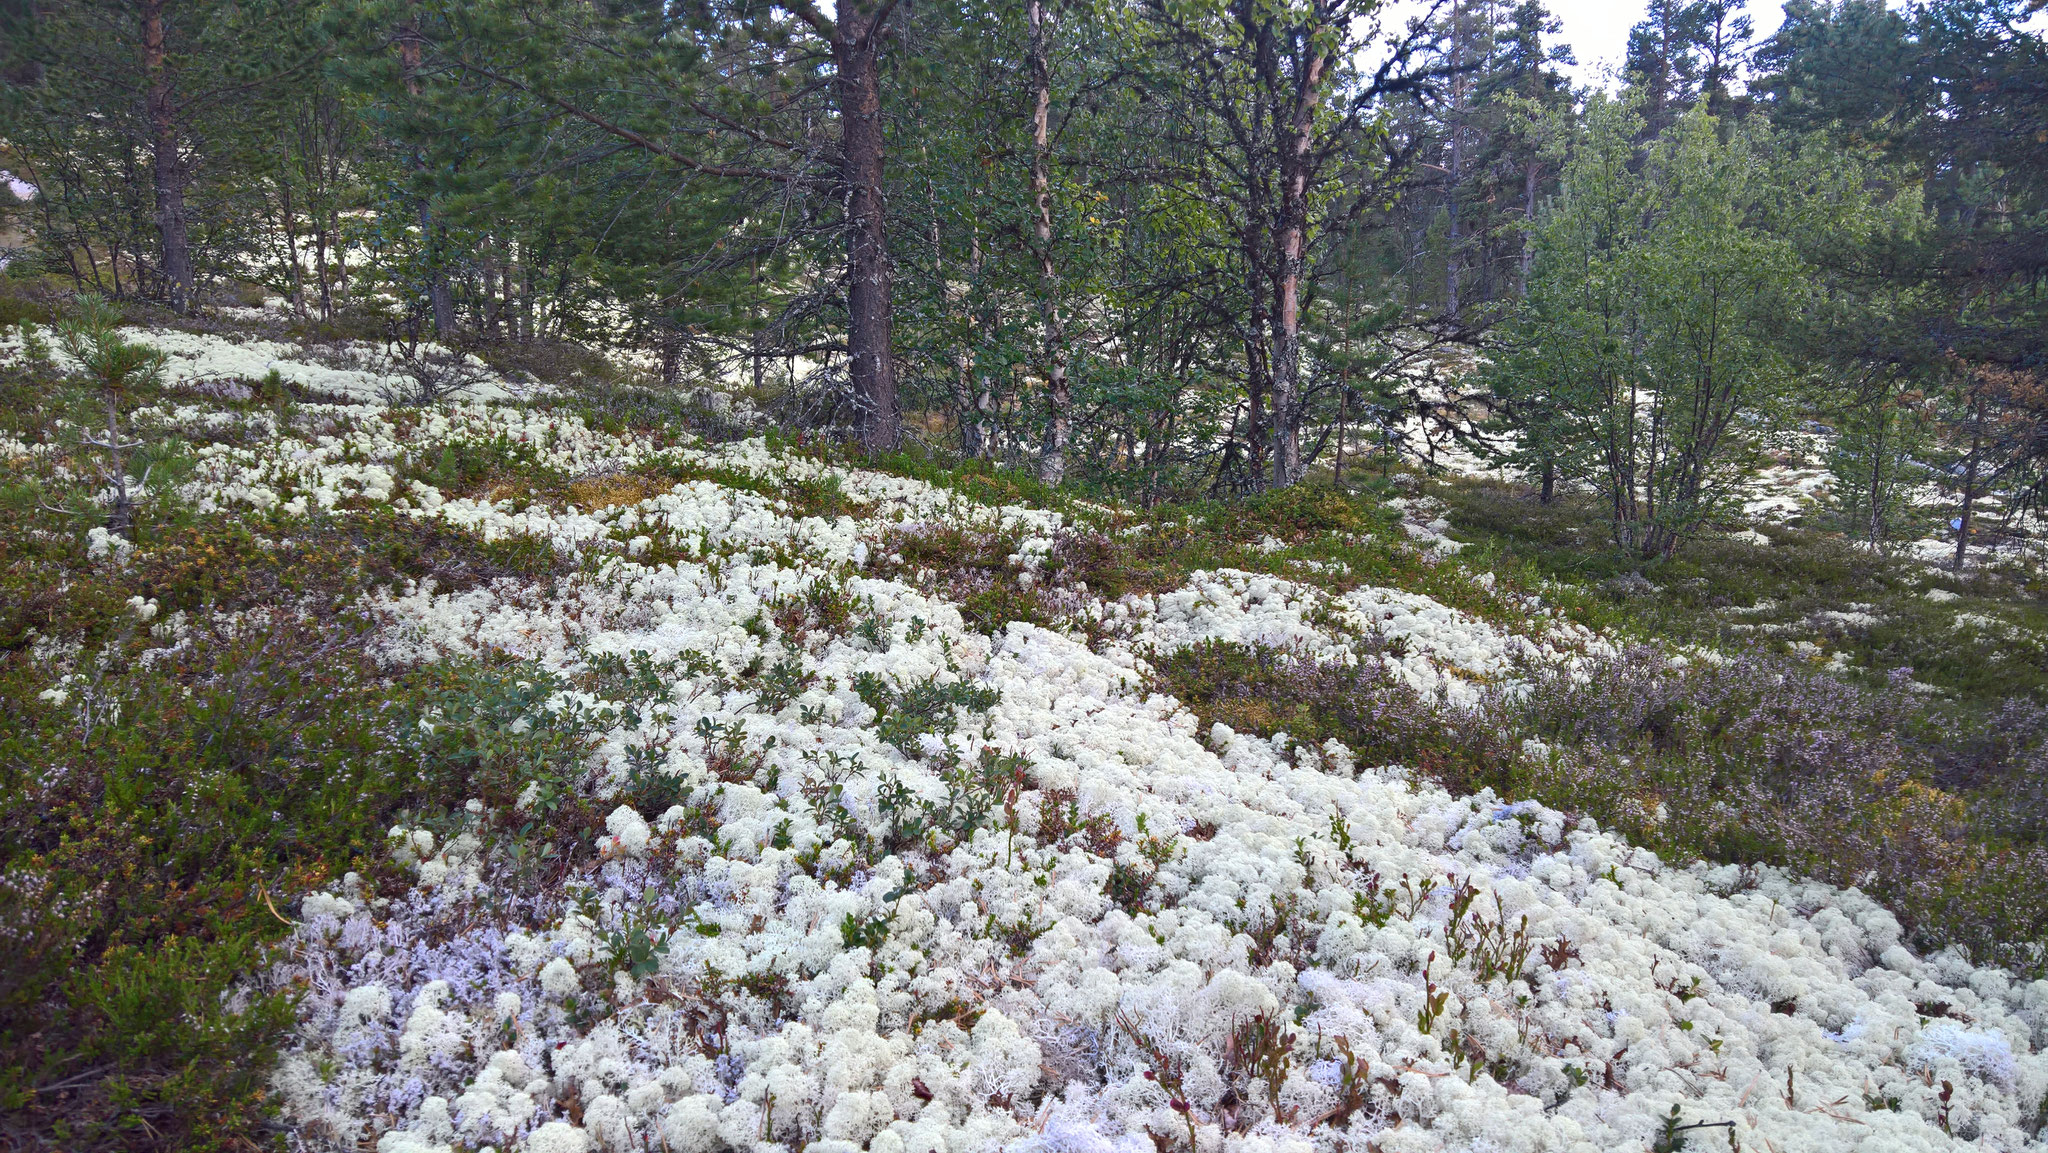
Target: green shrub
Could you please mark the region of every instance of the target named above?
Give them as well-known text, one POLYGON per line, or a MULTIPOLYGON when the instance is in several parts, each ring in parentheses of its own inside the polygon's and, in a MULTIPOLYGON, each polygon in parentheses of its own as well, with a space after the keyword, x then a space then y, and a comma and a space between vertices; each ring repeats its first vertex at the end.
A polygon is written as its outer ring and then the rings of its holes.
POLYGON ((1170 693, 1195 712, 1205 728, 1220 722, 1240 732, 1269 736, 1282 731, 1301 743, 1319 744, 1334 738, 1346 745, 1363 764, 1404 764, 1463 792, 1503 782, 1513 756, 1504 736, 1475 712, 1437 707, 1388 673, 1375 656, 1378 649, 1365 641, 1357 663, 1321 662, 1268 646, 1210 640, 1152 658, 1155 691, 1170 693))
POLYGON ((877 674, 861 672, 851 685, 862 701, 875 710, 877 736, 910 756, 922 755, 917 738, 926 734, 945 735, 958 730, 957 709, 973 712, 986 711, 998 702, 998 693, 993 689, 978 687, 962 681, 944 682, 935 677, 903 687, 892 687, 877 674))
POLYGON ((299 891, 372 852, 381 819, 406 788, 378 735, 392 691, 354 654, 347 635, 289 626, 242 638, 211 637, 145 667, 126 660, 132 646, 115 640, 108 666, 71 685, 62 705, 42 698, 52 673, 17 651, 0 668, 0 921, 9 927, 11 959, 0 987, 0 1095, 23 1128, 72 1147, 225 1148, 245 1144, 270 1111, 265 1080, 273 1043, 290 1024, 289 1004, 279 998, 230 996, 283 927, 272 895, 299 891))
POLYGON ((244 986, 286 924, 290 897, 352 868, 376 883, 395 881, 381 834, 397 818, 427 820, 481 794, 508 805, 532 782, 547 790, 547 824, 511 850, 551 864, 589 852, 602 818, 579 773, 583 717, 540 709, 549 681, 528 666, 461 662, 395 674, 367 659, 363 623, 343 607, 371 586, 428 578, 452 589, 507 575, 544 580, 562 566, 543 541, 488 541, 444 524, 371 511, 284 522, 249 514, 143 518, 134 557, 123 567, 90 561, 76 530, 35 500, 0 508, 0 927, 10 958, 0 969, 0 1104, 11 1140, 61 1148, 244 1149, 272 1143, 269 1069, 293 1018, 289 996, 251 995, 244 986), (268 624, 260 612, 216 628, 212 611, 242 612, 302 605, 268 624), (147 624, 128 605, 137 596, 158 602, 147 624))
POLYGON ((7 270, 8 276, 0 279, 0 330, 24 323, 47 326, 55 321, 59 313, 35 279, 40 273, 36 259, 24 258, 9 263, 7 270))

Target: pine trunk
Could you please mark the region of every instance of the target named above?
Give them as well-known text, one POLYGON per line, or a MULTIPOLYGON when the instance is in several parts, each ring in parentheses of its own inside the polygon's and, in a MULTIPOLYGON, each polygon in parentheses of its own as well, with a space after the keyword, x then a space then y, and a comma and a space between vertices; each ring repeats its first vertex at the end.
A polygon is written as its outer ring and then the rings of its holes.
MULTIPOLYGON (((1536 160, 1532 159, 1525 164, 1524 181, 1524 222, 1526 227, 1533 227, 1535 221, 1539 166, 1536 160)), ((1531 235, 1525 233, 1519 258, 1521 295, 1526 299, 1533 262, 1534 248, 1531 235)))
POLYGON ((1981 394, 1972 398, 1972 437, 1969 455, 1966 461, 1960 515, 1958 519, 1954 568, 1958 573, 1964 570, 1969 539, 1973 526, 1974 504, 1982 443, 1984 402, 1981 394))
POLYGON ((901 420, 891 339, 891 274, 885 234, 885 208, 882 184, 884 157, 879 88, 879 43, 869 15, 850 3, 841 12, 832 46, 842 137, 842 169, 848 228, 848 336, 849 372, 859 411, 861 443, 870 451, 890 451, 900 444, 901 420))
POLYGON ((189 241, 189 228, 185 196, 190 177, 180 149, 174 90, 168 68, 164 16, 166 0, 144 0, 140 7, 143 65, 146 78, 145 112, 151 138, 156 222, 161 246, 160 270, 172 309, 180 314, 188 312, 195 284, 189 241))

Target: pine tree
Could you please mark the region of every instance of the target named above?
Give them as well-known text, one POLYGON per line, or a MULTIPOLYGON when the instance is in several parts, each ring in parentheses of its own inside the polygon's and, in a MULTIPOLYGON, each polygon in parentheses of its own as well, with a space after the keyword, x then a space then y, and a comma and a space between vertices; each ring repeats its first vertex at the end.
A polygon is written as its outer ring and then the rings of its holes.
POLYGON ((242 204, 265 125, 263 98, 272 90, 311 71, 318 61, 306 4, 299 0, 140 0, 58 0, 17 13, 6 23, 6 72, 26 82, 8 85, 9 145, 26 177, 44 191, 46 240, 67 262, 76 280, 122 295, 155 295, 180 313, 189 309, 203 278, 232 268, 234 254, 252 241, 242 204))

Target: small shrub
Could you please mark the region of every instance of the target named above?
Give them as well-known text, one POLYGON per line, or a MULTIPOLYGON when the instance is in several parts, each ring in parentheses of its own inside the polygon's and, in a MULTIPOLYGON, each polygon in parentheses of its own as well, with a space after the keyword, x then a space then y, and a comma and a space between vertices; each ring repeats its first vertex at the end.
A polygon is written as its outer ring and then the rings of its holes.
POLYGON ((488 440, 452 440, 444 443, 435 451, 401 460, 395 472, 396 487, 402 491, 410 481, 418 480, 439 490, 446 496, 488 497, 493 499, 570 491, 572 483, 540 466, 535 448, 526 442, 514 441, 502 433, 488 440))
MULTIPOLYGON (((47 300, 37 298, 28 282, 10 277, 0 280, 0 330, 24 324, 48 326, 56 319, 56 311, 47 300)), ((32 266, 33 262, 25 259, 10 262, 8 269, 10 274, 17 265, 25 267, 32 266)))
POLYGON ((423 767, 422 779, 433 794, 459 800, 476 796, 492 807, 512 807, 532 783, 567 794, 580 782, 583 756, 599 719, 573 708, 549 708, 550 700, 566 686, 548 671, 530 663, 461 660, 435 663, 415 674, 411 725, 402 729, 405 746, 416 750, 423 767))
POLYGON ((1353 500, 1324 485, 1297 484, 1251 497, 1229 511, 1248 530, 1263 530, 1283 541, 1318 533, 1362 531, 1369 524, 1368 517, 1353 500))
POLYGON ((1317 661, 1268 646, 1211 640, 1152 658, 1155 690, 1172 694, 1196 712, 1204 727, 1220 722, 1237 731, 1267 735, 1283 731, 1302 742, 1316 744, 1334 738, 1351 748, 1362 764, 1406 764, 1464 791, 1501 782, 1512 755, 1503 737, 1473 712, 1438 707, 1392 675, 1376 658, 1376 642, 1366 639, 1355 663, 1317 661))
MULTIPOLYGON (((1504 706, 1505 720, 1562 750, 1548 762, 1518 764, 1507 788, 1558 806, 1590 813, 1645 845, 1672 853, 1787 866, 1840 885, 1859 886, 1892 907, 1923 948, 1965 944, 1978 957, 2037 973, 2048 966, 2048 894, 2039 883, 2048 855, 2029 832, 2042 820, 2038 810, 1978 804, 1940 788, 1944 769, 1955 770, 1947 728, 1954 720, 1906 689, 1904 675, 1875 690, 1766 655, 1678 667, 1651 650, 1637 650, 1585 670, 1583 678, 1560 673, 1541 679, 1521 703, 1504 706)), ((2041 751, 2040 737, 2015 713, 2010 743, 1984 741, 1972 771, 1981 780, 2027 781, 2041 751)), ((2029 786, 2012 784, 2019 800, 2029 786)))
POLYGON ((284 927, 268 894, 303 890, 347 867, 370 868, 376 833, 401 804, 429 801, 412 767, 389 755, 383 735, 402 693, 362 659, 348 631, 294 625, 226 636, 195 627, 187 645, 143 664, 129 659, 142 642, 114 623, 87 630, 109 638, 105 663, 60 703, 39 697, 56 673, 15 652, 0 665, 0 904, 10 960, 0 978, 0 1094, 13 1132, 57 1147, 235 1148, 266 1123, 271 1046, 291 1025, 285 998, 228 996, 284 927), (99 702, 118 704, 120 724, 93 723, 99 702))
POLYGON ((946 735, 956 731, 958 724, 954 710, 984 711, 998 703, 998 693, 993 689, 978 687, 963 681, 942 681, 936 677, 896 689, 874 673, 860 673, 851 685, 861 700, 877 712, 876 733, 884 741, 910 756, 922 755, 918 737, 928 734, 946 735))
POLYGON ((372 367, 382 375, 399 380, 401 384, 384 386, 380 390, 384 402, 391 405, 425 406, 464 395, 490 380, 492 376, 491 369, 460 351, 432 348, 416 340, 396 339, 389 343, 386 352, 375 358, 372 367))

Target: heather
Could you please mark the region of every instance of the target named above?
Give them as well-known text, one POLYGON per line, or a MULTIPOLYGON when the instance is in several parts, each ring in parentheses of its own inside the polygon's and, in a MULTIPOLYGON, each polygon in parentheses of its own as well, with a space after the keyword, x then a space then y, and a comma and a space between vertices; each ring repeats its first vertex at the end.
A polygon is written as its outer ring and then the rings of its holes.
POLYGON ((2024 972, 2040 972, 2047 911, 2036 879, 2048 859, 2039 840, 2041 797, 2027 782, 2037 775, 2040 729, 2025 723, 2032 710, 2016 703, 1989 717, 1968 714, 1959 740, 1952 711, 1927 708, 1899 675, 1880 689, 1861 689, 1787 662, 1754 657, 1676 670, 1658 654, 1637 652, 1594 674, 1590 682, 1532 694, 1520 710, 1530 732, 1562 749, 1536 758, 1518 775, 1532 794, 1601 813, 1642 842, 1725 861, 1780 864, 1869 892, 1898 912, 1924 948, 1958 944, 2024 972))
POLYGON ((1803 495, 1750 530, 1746 517, 1730 516, 1670 560, 1646 566, 1609 548, 1600 510, 1582 497, 1562 497, 1546 505, 1508 483, 1446 475, 1433 483, 1445 516, 1489 567, 1522 571, 1530 581, 1559 581, 1586 593, 1586 610, 1646 633, 1826 664, 1865 685, 1879 685, 1898 667, 1955 701, 1995 712, 2003 699, 2038 693, 2048 669, 2035 637, 2043 627, 2036 570, 2026 559, 2024 543, 1959 570, 1949 563, 1932 564, 1904 547, 1878 548, 1844 537, 1826 500, 1803 495))

